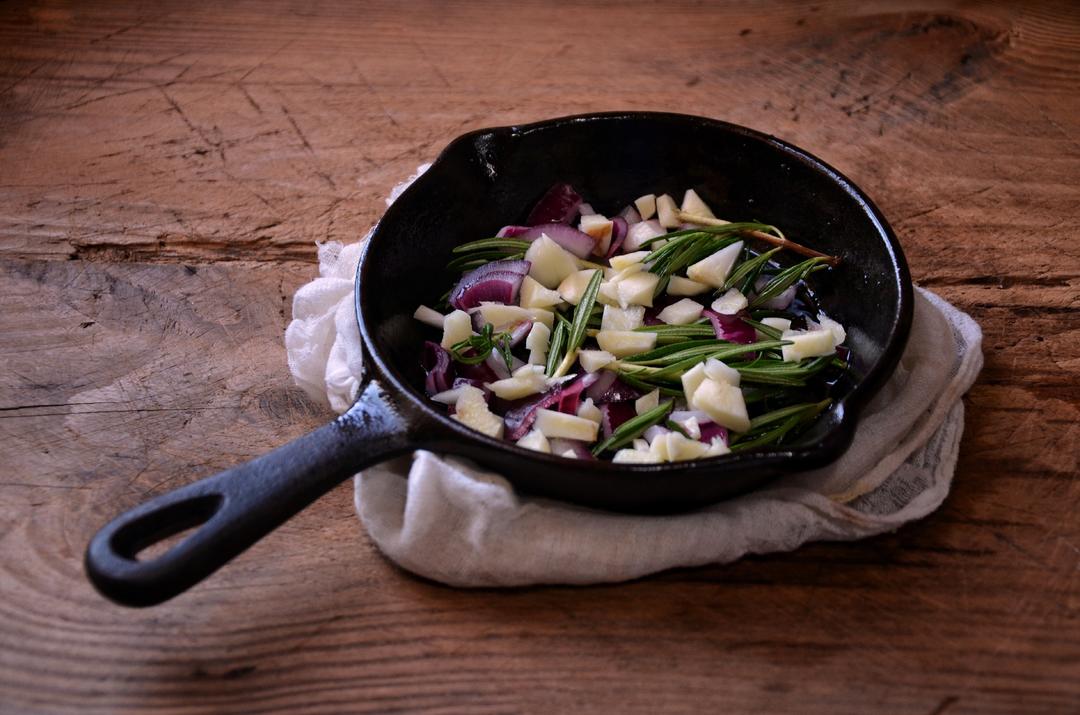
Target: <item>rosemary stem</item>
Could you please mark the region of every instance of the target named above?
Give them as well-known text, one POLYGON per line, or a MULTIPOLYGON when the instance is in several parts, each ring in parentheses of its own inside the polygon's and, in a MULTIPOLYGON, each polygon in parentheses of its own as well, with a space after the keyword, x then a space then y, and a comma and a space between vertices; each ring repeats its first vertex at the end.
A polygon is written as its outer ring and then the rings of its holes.
MULTIPOLYGON (((785 248, 799 254, 808 256, 825 258, 830 266, 837 266, 841 258, 822 253, 785 238, 774 236, 758 230, 742 230, 741 233, 778 247, 785 248)), ((723 226, 732 223, 725 220, 702 216, 678 210, 677 214, 680 219, 685 222, 711 226, 723 226)))
POLYGON ((551 377, 558 378, 566 375, 577 356, 578 350, 579 349, 575 348, 567 352, 567 353, 554 372, 551 377))

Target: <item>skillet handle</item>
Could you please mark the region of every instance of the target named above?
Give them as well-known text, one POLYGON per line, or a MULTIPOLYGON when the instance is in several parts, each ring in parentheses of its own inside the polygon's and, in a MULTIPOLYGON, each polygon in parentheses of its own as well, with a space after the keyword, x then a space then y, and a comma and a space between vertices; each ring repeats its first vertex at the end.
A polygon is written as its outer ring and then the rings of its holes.
POLYGON ((148 606, 161 603, 192 587, 336 485, 364 467, 413 448, 408 436, 417 428, 402 415, 376 380, 369 380, 354 407, 333 422, 256 459, 155 498, 117 517, 93 536, 84 558, 87 574, 97 589, 110 600, 126 606, 148 606), (141 550, 194 526, 195 530, 162 554, 143 560, 136 557, 141 550))

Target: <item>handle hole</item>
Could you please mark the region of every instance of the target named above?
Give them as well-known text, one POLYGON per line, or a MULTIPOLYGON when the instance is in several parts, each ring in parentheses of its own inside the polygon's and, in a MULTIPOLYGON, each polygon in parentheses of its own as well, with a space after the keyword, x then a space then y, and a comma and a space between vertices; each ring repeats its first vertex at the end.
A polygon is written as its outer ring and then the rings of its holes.
POLYGON ((170 504, 158 510, 147 513, 122 527, 114 536, 113 545, 116 552, 126 558, 145 562, 156 559, 183 541, 190 533, 210 520, 219 510, 224 502, 223 494, 206 494, 170 504))

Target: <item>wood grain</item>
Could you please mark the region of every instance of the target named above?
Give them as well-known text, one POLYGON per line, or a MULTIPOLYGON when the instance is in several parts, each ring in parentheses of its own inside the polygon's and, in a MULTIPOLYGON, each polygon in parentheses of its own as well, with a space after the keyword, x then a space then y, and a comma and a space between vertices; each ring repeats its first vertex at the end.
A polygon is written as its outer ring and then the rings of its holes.
POLYGON ((0 4, 0 464, 0 711, 7 713, 530 713, 535 712, 1080 713, 1080 347, 1080 8, 1073 3, 853 2, 733 3, 539 2, 123 2, 43 0, 0 4), (899 233, 916 279, 971 313, 985 329, 986 369, 967 399, 968 421, 953 493, 939 512, 892 535, 852 544, 829 544, 605 587, 464 591, 417 580, 384 561, 359 529, 344 485, 195 590, 159 608, 136 612, 110 606, 87 586, 80 560, 86 540, 106 519, 154 494, 267 450, 318 425, 330 416, 290 384, 281 343, 292 291, 313 275, 314 241, 355 239, 378 217, 388 190, 462 131, 578 112, 621 108, 687 111, 751 125, 805 146, 848 174, 874 197, 899 233))

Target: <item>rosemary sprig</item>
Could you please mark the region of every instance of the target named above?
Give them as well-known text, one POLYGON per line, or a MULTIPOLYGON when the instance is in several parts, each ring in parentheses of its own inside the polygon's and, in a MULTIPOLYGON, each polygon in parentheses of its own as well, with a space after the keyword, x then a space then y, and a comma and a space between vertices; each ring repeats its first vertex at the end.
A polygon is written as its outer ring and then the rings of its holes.
POLYGON ((770 339, 776 340, 780 339, 782 335, 782 331, 758 321, 747 317, 742 317, 741 320, 752 327, 758 332, 770 339))
POLYGON ((745 363, 729 363, 729 366, 739 371, 742 380, 751 383, 788 386, 796 387, 805 385, 807 380, 830 366, 835 359, 831 356, 808 358, 798 362, 784 362, 780 360, 770 360, 760 359, 745 363))
POLYGON ((496 348, 500 353, 509 370, 512 366, 512 356, 510 348, 510 332, 495 333, 491 323, 486 323, 478 335, 474 335, 451 346, 450 352, 451 356, 455 361, 468 365, 475 365, 484 361, 496 348))
POLYGON ((718 225, 702 225, 689 229, 685 229, 657 236, 641 243, 641 248, 645 248, 656 242, 663 240, 670 242, 675 239, 698 233, 704 233, 723 234, 735 231, 751 230, 772 231, 779 233, 778 229, 770 225, 756 222, 732 223, 722 222, 718 225))
POLYGON ((474 251, 487 251, 493 249, 508 249, 512 252, 524 252, 530 246, 530 242, 526 241, 507 238, 486 238, 457 246, 451 251, 454 253, 464 253, 474 251))
POLYGON ((476 252, 462 255, 450 261, 447 265, 447 270, 452 271, 464 271, 479 267, 496 260, 510 260, 523 258, 525 254, 522 252, 511 253, 497 252, 476 252))
POLYGON ((696 231, 670 241, 662 247, 653 251, 645 257, 644 262, 650 264, 649 271, 659 276, 664 282, 679 271, 736 242, 741 240, 736 231, 728 231, 721 233, 717 231, 696 231))
MULTIPOLYGON (((777 247, 740 263, 729 275, 722 290, 725 291, 736 285, 746 285, 746 281, 752 282, 756 276, 774 255, 782 249, 777 247)), ((746 292, 740 288, 740 292, 746 292)))
POLYGON ((675 422, 669 419, 665 423, 665 427, 680 434, 684 437, 691 439, 690 435, 687 432, 682 426, 675 422))
POLYGON ((658 390, 661 395, 669 397, 680 398, 686 397, 682 389, 660 384, 652 384, 627 373, 624 371, 616 371, 619 377, 628 385, 644 392, 649 392, 653 390, 658 390))
POLYGON ((545 368, 545 374, 550 377, 553 376, 561 358, 567 335, 569 323, 556 311, 555 314, 559 319, 556 323, 550 339, 545 368))
POLYGON ((657 343, 661 345, 683 342, 700 338, 715 338, 715 331, 711 324, 670 325, 662 325, 646 326, 634 329, 638 332, 649 332, 657 334, 657 343))
POLYGON ((585 338, 589 320, 603 277, 602 271, 597 270, 590 279, 580 301, 575 309, 572 323, 567 333, 565 355, 551 376, 560 377, 566 374, 576 358, 577 353, 585 338))
MULTIPOLYGON (((787 239, 776 227, 769 227, 777 235, 772 235, 759 229, 750 229, 743 231, 746 235, 782 248, 804 255, 824 258, 830 265, 835 266, 840 263, 840 258, 822 253, 787 239)), ((723 228, 734 224, 718 219, 696 215, 678 210, 677 215, 683 221, 696 224, 703 227, 712 226, 723 228)))
POLYGON ((750 308, 756 307, 784 292, 788 288, 816 271, 826 268, 826 259, 822 257, 814 257, 783 270, 771 279, 757 294, 750 302, 750 308))
POLYGON ((624 362, 646 365, 651 364, 663 364, 661 360, 681 351, 706 347, 714 349, 732 344, 727 341, 721 341, 714 338, 705 340, 691 340, 665 345, 646 352, 636 354, 625 358, 624 362))
POLYGON ((742 435, 735 437, 731 446, 732 451, 743 451, 759 447, 778 444, 790 433, 798 427, 811 421, 832 403, 832 399, 826 399, 816 403, 807 403, 785 407, 752 419, 750 430, 742 435), (776 426, 762 430, 761 429, 780 422, 776 426))
POLYGON ((672 409, 674 402, 669 400, 648 411, 629 420, 613 431, 610 437, 592 449, 593 456, 598 456, 605 451, 617 449, 631 442, 642 434, 650 427, 658 423, 666 417, 672 409))
POLYGON ((674 353, 662 359, 664 367, 647 366, 620 360, 614 366, 652 380, 663 379, 676 379, 697 364, 711 358, 723 360, 750 352, 755 352, 777 348, 790 343, 784 341, 761 341, 749 344, 740 344, 722 343, 720 348, 715 346, 705 349, 699 347, 686 349, 685 354, 674 353))

